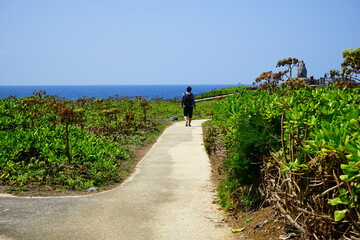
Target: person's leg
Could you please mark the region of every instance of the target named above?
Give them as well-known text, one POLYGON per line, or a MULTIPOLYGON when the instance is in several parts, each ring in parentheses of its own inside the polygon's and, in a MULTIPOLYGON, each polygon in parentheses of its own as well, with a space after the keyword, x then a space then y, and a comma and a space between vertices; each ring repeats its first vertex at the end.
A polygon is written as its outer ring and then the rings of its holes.
POLYGON ((191 107, 190 109, 189 107, 188 116, 188 126, 191 126, 191 122, 193 113, 193 107, 191 107))
POLYGON ((186 107, 184 107, 184 119, 186 124, 184 125, 187 126, 188 126, 188 111, 186 107))
POLYGON ((186 122, 185 126, 188 126, 188 121, 187 116, 184 116, 185 124, 186 122))

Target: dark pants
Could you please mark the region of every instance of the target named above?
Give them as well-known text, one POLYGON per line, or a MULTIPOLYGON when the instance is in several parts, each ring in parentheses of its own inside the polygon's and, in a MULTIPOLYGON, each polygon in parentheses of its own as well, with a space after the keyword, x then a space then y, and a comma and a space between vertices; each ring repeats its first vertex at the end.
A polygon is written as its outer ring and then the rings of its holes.
POLYGON ((193 112, 193 107, 184 107, 184 116, 191 118, 192 118, 193 112))

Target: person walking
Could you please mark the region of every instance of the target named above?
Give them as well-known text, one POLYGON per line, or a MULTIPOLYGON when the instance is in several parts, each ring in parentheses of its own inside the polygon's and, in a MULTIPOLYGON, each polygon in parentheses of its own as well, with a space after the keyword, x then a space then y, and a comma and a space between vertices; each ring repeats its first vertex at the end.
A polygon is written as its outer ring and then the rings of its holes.
POLYGON ((184 119, 186 123, 185 126, 191 126, 191 122, 193 113, 193 109, 197 108, 196 107, 195 101, 193 93, 191 93, 192 89, 190 86, 188 88, 187 86, 186 92, 183 94, 181 103, 184 110, 184 119))

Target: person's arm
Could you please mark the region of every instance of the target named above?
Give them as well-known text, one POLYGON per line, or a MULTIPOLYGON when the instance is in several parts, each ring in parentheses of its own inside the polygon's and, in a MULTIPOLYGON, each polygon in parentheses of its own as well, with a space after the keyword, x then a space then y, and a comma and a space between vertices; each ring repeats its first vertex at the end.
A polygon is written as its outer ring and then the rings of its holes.
POLYGON ((196 104, 194 94, 192 94, 192 98, 194 110, 196 108, 196 104))

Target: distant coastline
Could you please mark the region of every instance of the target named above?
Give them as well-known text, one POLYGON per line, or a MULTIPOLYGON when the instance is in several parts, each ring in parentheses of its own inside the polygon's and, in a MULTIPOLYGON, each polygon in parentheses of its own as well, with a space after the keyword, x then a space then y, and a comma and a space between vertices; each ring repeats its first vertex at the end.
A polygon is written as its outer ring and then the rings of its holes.
MULTIPOLYGON (((105 99, 111 97, 129 97, 140 96, 149 100, 155 98, 175 99, 179 99, 182 94, 188 85, 15 85, 13 86, 0 86, 0 98, 6 98, 12 95, 16 95, 17 98, 32 96, 33 92, 43 90, 49 95, 54 95, 60 98, 75 100, 79 98, 88 97, 101 98, 105 99)), ((197 95, 216 89, 238 86, 240 86, 235 84, 217 84, 201 85, 193 84, 193 94, 197 95)))

